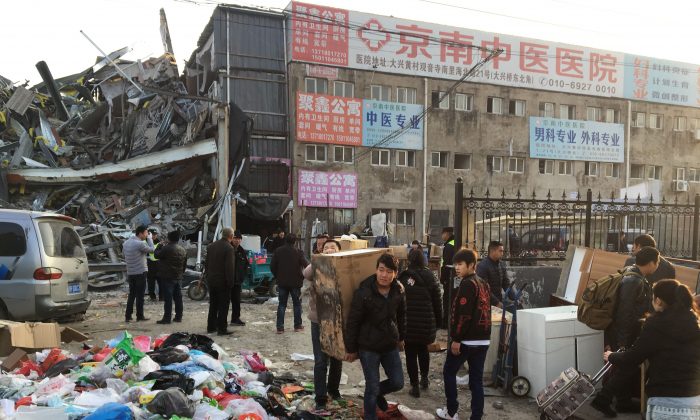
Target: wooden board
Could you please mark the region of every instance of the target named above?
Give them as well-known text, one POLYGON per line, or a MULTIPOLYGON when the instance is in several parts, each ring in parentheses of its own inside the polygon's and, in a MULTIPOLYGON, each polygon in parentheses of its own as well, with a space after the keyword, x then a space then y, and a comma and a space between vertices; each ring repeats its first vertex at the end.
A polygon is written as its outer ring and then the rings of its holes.
POLYGON ((375 248, 345 251, 327 255, 321 254, 312 256, 312 266, 314 275, 317 311, 320 328, 320 340, 323 351, 336 359, 342 360, 346 353, 343 335, 345 324, 348 318, 354 292, 365 279, 376 272, 376 262, 380 255, 391 252, 390 249, 375 248))

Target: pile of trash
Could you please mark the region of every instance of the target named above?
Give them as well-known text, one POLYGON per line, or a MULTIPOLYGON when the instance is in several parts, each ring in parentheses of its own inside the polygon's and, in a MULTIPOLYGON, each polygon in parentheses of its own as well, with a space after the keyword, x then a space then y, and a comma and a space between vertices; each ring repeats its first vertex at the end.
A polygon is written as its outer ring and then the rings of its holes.
POLYGON ((322 412, 315 411, 312 383, 299 382, 290 374, 275 375, 267 368, 272 364, 255 352, 245 351, 229 354, 208 336, 181 332, 156 337, 140 336, 133 337, 126 331, 102 346, 85 346, 80 354, 74 355, 57 348, 45 350, 21 361, 10 373, 0 374, 0 419, 50 418, 54 420, 65 419, 155 419, 159 418, 209 420, 229 419, 250 420, 265 420, 278 418, 311 419, 332 416, 336 418, 360 418, 358 409, 353 403, 341 400, 332 403, 322 412))
MULTIPOLYGON (((218 104, 208 98, 191 96, 181 80, 172 54, 136 61, 123 60, 127 47, 97 59, 95 64, 76 74, 54 79, 46 63, 40 61, 36 66, 44 82, 32 87, 18 84, 0 76, 0 207, 40 211, 51 211, 73 217, 83 226, 99 226, 100 234, 90 236, 86 246, 93 250, 88 256, 90 262, 114 263, 121 261, 120 248, 112 244, 137 224, 158 225, 165 232, 178 229, 184 236, 193 234, 201 228, 203 216, 211 210, 216 189, 208 159, 216 153, 217 119, 212 116, 218 104)), ((85 235, 97 233, 95 228, 85 230, 85 235)))

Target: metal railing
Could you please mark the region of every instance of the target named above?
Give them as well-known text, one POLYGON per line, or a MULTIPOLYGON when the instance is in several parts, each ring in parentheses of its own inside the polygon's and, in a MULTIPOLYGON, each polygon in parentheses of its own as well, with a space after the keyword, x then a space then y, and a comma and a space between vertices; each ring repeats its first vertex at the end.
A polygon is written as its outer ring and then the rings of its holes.
POLYGON ((499 195, 493 195, 487 190, 483 196, 476 196, 472 190, 465 197, 462 182, 459 178, 455 186, 455 209, 463 209, 455 212, 455 243, 463 243, 475 250, 483 257, 487 255, 488 244, 492 241, 501 241, 505 248, 504 259, 524 263, 547 260, 564 260, 568 246, 573 244, 616 252, 626 253, 631 250, 634 238, 641 234, 651 234, 655 239, 659 250, 664 256, 687 259, 698 260, 698 238, 700 226, 700 195, 684 200, 678 198, 656 201, 651 197, 647 200, 611 196, 604 198, 599 192, 595 197, 589 188, 583 197, 579 192, 563 193, 558 199, 549 191, 539 198, 535 192, 526 196, 519 191, 513 196, 507 196, 504 190, 499 195))

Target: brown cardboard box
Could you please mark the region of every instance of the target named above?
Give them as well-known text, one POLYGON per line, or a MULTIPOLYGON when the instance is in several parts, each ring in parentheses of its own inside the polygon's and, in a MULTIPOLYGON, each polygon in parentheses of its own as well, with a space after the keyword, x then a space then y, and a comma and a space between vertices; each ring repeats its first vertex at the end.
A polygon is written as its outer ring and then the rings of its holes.
POLYGON ((339 237, 335 239, 340 243, 341 247, 341 251, 345 251, 361 249, 368 249, 368 241, 361 239, 349 239, 341 240, 339 237))
POLYGON ((393 255, 397 257, 399 259, 407 259, 408 257, 409 248, 405 245, 400 245, 402 246, 389 246, 389 247, 392 251, 393 255))
POLYGON ((323 351, 335 358, 342 360, 345 356, 345 348, 343 334, 345 323, 348 317, 353 295, 359 284, 376 271, 376 262, 379 256, 385 253, 391 253, 391 249, 377 248, 347 251, 326 255, 321 254, 313 256, 312 263, 315 285, 317 311, 320 328, 320 338, 323 351))
POLYGON ((28 360, 27 352, 21 349, 15 349, 12 353, 3 360, 1 367, 3 371, 9 372, 15 369, 23 361, 28 360))
POLYGON ((0 356, 4 356, 10 354, 15 348, 31 349, 31 350, 61 347, 60 332, 59 324, 53 323, 27 322, 22 323, 2 321, 1 325, 4 327, 0 329, 0 356))
MULTIPOLYGON (((430 257, 440 257, 441 259, 442 255, 443 248, 444 247, 433 244, 432 244, 430 250, 430 257)), ((449 262, 450 264, 452 263, 450 262, 449 262)))

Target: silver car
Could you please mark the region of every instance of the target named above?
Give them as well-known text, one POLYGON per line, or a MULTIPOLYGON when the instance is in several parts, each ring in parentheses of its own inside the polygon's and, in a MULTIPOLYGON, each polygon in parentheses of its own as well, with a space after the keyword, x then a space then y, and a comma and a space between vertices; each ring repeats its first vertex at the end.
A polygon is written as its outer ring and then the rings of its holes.
POLYGON ((55 214, 16 210, 0 209, 0 319, 27 320, 37 321, 60 318, 81 313, 85 313, 90 304, 87 294, 88 280, 88 261, 80 238, 73 228, 74 218, 55 214))

